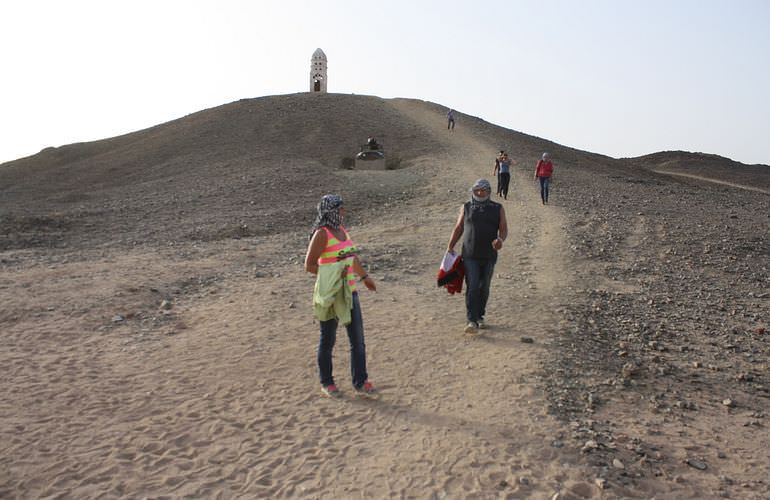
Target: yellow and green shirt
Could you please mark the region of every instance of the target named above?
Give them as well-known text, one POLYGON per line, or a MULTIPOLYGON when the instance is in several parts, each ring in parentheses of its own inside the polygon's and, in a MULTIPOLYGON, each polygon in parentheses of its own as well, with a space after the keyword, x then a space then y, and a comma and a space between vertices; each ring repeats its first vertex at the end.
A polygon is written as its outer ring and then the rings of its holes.
POLYGON ((353 260, 357 249, 346 229, 341 226, 347 238, 343 241, 338 240, 328 228, 322 227, 327 236, 327 245, 318 260, 318 272, 313 295, 314 315, 320 321, 325 321, 336 317, 344 325, 351 323, 352 293, 356 291, 357 276, 353 268, 353 260))

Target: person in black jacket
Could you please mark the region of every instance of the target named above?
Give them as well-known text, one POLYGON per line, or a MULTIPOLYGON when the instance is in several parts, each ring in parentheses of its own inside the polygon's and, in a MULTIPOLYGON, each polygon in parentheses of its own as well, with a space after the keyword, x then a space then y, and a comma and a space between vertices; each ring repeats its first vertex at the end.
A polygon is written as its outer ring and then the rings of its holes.
POLYGON ((459 215, 448 244, 447 251, 453 253, 455 244, 463 237, 462 257, 465 270, 466 290, 466 312, 468 324, 465 328, 465 333, 475 333, 479 329, 485 327, 484 322, 485 310, 489 295, 491 281, 498 253, 501 249, 507 236, 507 225, 504 208, 501 204, 491 201, 491 185, 487 179, 478 179, 471 188, 472 199, 461 206, 459 215))

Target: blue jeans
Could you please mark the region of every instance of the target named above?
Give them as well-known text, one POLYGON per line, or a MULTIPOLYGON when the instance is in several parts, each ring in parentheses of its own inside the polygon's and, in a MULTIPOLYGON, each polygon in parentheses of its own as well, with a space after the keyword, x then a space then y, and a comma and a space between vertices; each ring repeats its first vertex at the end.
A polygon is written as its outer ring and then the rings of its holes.
POLYGON ((470 322, 477 322, 484 318, 485 310, 489 295, 491 281, 497 258, 497 253, 491 259, 475 259, 462 257, 465 270, 466 292, 466 300, 467 320, 470 322))
MULTIPOLYGON (((351 323, 346 326, 351 350, 351 371, 353 386, 357 388, 362 387, 367 378, 363 322, 358 293, 353 292, 353 306, 351 312, 351 323)), ((338 320, 335 318, 320 322, 320 339, 317 356, 320 376, 320 381, 323 386, 334 384, 332 360, 332 354, 336 339, 336 332, 338 324, 338 320)))
POLYGON ((538 177, 540 182, 541 192, 541 198, 543 202, 547 202, 548 200, 550 177, 538 177))

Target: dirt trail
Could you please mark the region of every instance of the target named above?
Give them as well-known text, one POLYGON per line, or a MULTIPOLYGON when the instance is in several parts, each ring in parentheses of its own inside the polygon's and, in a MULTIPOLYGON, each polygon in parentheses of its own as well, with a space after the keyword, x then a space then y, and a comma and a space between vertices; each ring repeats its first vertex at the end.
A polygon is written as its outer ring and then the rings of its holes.
POLYGON ((758 192, 766 194, 770 194, 770 190, 756 187, 747 186, 742 184, 724 181, 704 176, 683 173, 673 172, 661 169, 658 169, 653 172, 668 175, 689 178, 716 184, 723 185, 745 190, 758 192))
MULTIPOLYGON (((440 175, 433 175, 427 210, 420 212, 420 225, 405 234, 403 244, 408 247, 430 246, 433 260, 426 261, 427 269, 420 277, 420 294, 410 301, 418 312, 416 318, 430 313, 430 320, 419 326, 420 349, 428 376, 445 389, 427 387, 422 397, 410 402, 410 406, 426 406, 426 410, 435 411, 445 407, 450 413, 475 424, 473 428, 481 436, 465 436, 466 443, 454 450, 462 461, 479 448, 478 437, 483 437, 485 449, 478 457, 500 457, 486 465, 497 472, 484 482, 483 467, 479 479, 486 488, 496 488, 494 479, 506 480, 512 488, 537 495, 552 493, 566 483, 584 492, 593 488, 580 483, 580 473, 572 477, 558 460, 571 461, 568 455, 557 455, 550 444, 559 437, 560 426, 547 415, 545 398, 535 389, 536 377, 549 332, 560 323, 556 305, 568 299, 560 294, 570 291, 570 277, 563 236, 564 219, 555 205, 543 206, 531 178, 530 159, 511 154, 517 165, 513 168, 510 198, 503 202, 509 222, 509 237, 497 263, 488 312, 489 329, 479 338, 469 338, 460 333, 464 322, 464 298, 446 296, 444 290, 431 290, 436 265, 442 253, 460 206, 468 197, 468 189, 476 178, 485 177, 492 181, 492 164, 498 145, 483 142, 459 124, 453 132, 448 132, 436 114, 405 102, 394 101, 394 106, 406 116, 427 128, 451 152, 434 167, 440 169, 440 175), (522 336, 533 338, 534 344, 521 343, 522 336)), ((375 328, 378 305, 371 305, 367 311, 368 325, 375 328)), ((403 377, 398 384, 398 390, 409 392, 414 382, 403 377)), ((449 453, 444 450, 428 450, 424 458, 449 453)), ((443 432, 463 431, 448 422, 443 432)), ((398 310, 384 311, 386 317, 398 314, 398 310)))

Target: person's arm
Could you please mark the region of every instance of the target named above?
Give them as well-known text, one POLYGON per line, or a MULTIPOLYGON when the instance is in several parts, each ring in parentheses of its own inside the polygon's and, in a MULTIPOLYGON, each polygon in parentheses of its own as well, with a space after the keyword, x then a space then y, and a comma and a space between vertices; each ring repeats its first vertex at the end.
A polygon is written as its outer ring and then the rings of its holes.
POLYGON ((363 267, 357 255, 356 257, 355 255, 352 266, 355 273, 360 277, 364 284, 368 289, 372 291, 376 291, 376 285, 373 279, 371 278, 363 267))
POLYGON ((537 180, 537 175, 540 165, 540 161, 538 161, 536 165, 534 176, 534 180, 537 180))
POLYGON ((498 236, 494 241, 493 239, 492 245, 495 250, 500 250, 504 241, 507 237, 507 222, 504 209, 501 205, 500 210, 500 218, 498 230, 498 236))
POLYGON ((500 163, 499 161, 495 161, 495 163, 493 171, 493 175, 497 175, 497 173, 500 167, 500 163))
POLYGON ((458 218, 455 226, 453 230, 447 247, 447 251, 454 254, 454 247, 455 245, 462 235, 464 230, 464 209, 461 205, 458 218))
POLYGON ((305 267, 306 271, 313 274, 317 274, 318 270, 318 260, 327 244, 327 238, 326 231, 322 229, 318 229, 313 235, 307 249, 305 260, 305 267))

